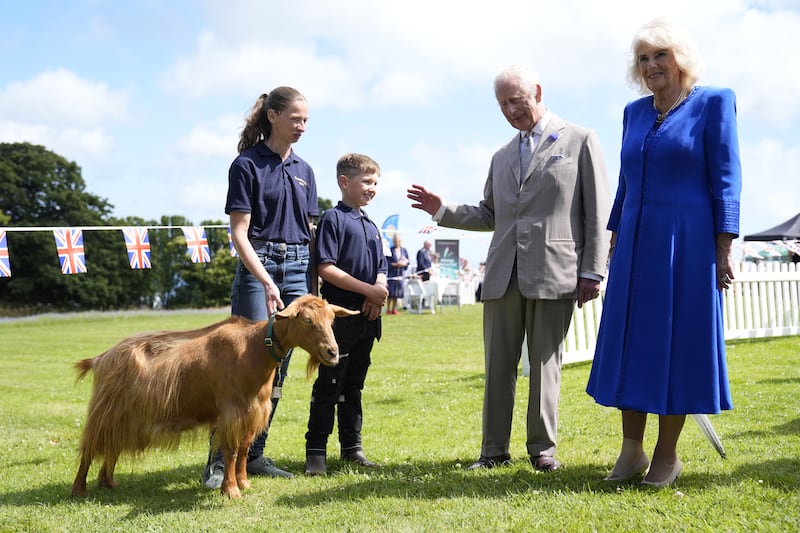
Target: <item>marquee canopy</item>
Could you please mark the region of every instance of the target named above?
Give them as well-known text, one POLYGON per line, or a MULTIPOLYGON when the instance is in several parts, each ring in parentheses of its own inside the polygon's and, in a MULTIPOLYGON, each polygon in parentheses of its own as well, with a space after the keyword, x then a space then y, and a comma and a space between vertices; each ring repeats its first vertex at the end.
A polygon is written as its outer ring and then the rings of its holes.
POLYGON ((772 228, 756 233, 744 236, 743 241, 785 241, 800 240, 800 212, 798 214, 786 221, 772 228))

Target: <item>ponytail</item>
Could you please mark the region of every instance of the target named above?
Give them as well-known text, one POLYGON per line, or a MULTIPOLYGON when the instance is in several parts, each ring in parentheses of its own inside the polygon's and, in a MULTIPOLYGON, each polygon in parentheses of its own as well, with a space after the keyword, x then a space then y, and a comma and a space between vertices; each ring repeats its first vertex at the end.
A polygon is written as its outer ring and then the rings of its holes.
POLYGON ((305 100, 304 96, 294 88, 282 86, 275 89, 269 93, 261 94, 245 118, 245 125, 242 130, 238 146, 238 152, 241 153, 262 141, 268 139, 273 128, 268 118, 267 112, 270 108, 279 113, 285 110, 291 102, 299 99, 305 100))

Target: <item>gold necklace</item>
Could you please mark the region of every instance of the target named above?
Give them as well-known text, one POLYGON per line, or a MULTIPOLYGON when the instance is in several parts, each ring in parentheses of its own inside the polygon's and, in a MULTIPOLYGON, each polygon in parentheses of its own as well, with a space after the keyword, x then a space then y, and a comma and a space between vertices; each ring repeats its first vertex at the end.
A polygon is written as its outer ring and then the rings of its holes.
POLYGON ((655 96, 653 102, 653 107, 657 112, 656 123, 661 124, 665 120, 669 113, 673 111, 687 96, 687 90, 683 88, 675 101, 666 111, 662 113, 658 113, 655 101, 655 96))

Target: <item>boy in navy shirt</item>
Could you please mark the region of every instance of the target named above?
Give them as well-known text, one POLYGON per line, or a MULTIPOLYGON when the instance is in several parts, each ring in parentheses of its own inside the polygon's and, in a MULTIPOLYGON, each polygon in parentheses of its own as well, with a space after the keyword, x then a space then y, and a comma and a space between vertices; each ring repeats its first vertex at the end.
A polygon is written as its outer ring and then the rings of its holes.
POLYGON ((362 419, 361 394, 370 362, 370 353, 375 340, 381 337, 380 315, 388 295, 386 274, 387 265, 379 229, 361 209, 374 198, 380 172, 379 164, 367 156, 359 154, 346 154, 337 162, 337 180, 343 197, 336 207, 325 212, 318 223, 315 255, 319 275, 322 279, 321 296, 331 303, 363 312, 359 315, 334 319, 333 329, 339 347, 340 361, 335 367, 321 366, 313 387, 306 440, 306 457, 305 472, 310 475, 326 474, 326 449, 328 437, 332 432, 336 413, 342 459, 362 466, 378 467, 364 455, 361 439, 362 419))

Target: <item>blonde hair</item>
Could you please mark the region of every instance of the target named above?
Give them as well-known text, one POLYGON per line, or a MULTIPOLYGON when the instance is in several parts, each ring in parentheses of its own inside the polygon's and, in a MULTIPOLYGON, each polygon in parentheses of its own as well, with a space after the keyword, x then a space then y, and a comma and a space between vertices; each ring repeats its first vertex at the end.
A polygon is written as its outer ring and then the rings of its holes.
POLYGON ((368 156, 356 153, 349 153, 344 155, 338 160, 336 168, 337 176, 345 176, 348 178, 353 178, 365 174, 376 174, 380 175, 380 167, 377 162, 368 156))
POLYGON ((259 142, 268 138, 271 132, 272 128, 267 116, 267 111, 271 109, 279 113, 285 111, 291 103, 297 100, 306 100, 305 96, 295 89, 291 87, 282 86, 260 96, 251 109, 245 119, 245 125, 242 130, 238 146, 238 152, 241 153, 254 146, 259 142))
POLYGON ((685 29, 667 18, 660 17, 652 20, 643 25, 634 36, 631 47, 632 58, 628 70, 628 80, 631 86, 644 95, 650 92, 639 69, 638 52, 639 47, 643 44, 662 49, 669 50, 673 55, 680 70, 680 80, 682 88, 689 89, 698 81, 704 70, 704 65, 699 53, 694 39, 685 29))

